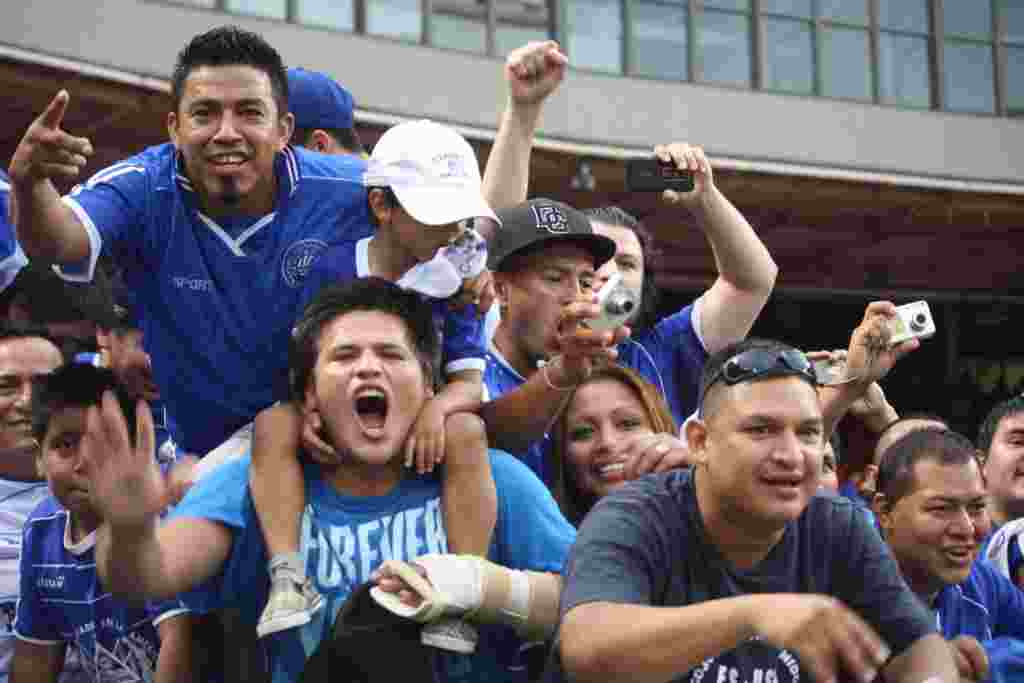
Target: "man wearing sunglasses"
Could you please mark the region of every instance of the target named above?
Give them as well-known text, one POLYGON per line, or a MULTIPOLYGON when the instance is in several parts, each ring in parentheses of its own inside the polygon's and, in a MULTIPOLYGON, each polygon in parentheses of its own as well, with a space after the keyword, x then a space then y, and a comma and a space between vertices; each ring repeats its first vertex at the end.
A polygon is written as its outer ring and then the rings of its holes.
POLYGON ((889 347, 883 321, 896 315, 891 302, 872 303, 850 341, 847 383, 821 388, 806 356, 781 342, 746 340, 712 355, 704 369, 699 418, 690 422, 685 431, 696 465, 632 482, 603 499, 583 522, 564 574, 558 654, 548 680, 732 682, 873 681, 881 670, 888 682, 958 681, 952 656, 931 619, 899 576, 899 569, 876 533, 848 500, 817 495, 824 441, 838 419, 871 382, 882 377, 900 356, 918 346, 916 341, 889 347))

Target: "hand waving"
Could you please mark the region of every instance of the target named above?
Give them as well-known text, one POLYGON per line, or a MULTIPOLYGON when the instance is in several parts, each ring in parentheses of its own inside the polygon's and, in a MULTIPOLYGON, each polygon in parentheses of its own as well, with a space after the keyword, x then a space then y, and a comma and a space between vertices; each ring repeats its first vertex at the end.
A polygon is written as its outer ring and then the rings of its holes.
POLYGON ((72 180, 78 177, 94 150, 88 139, 70 135, 60 128, 71 97, 66 90, 60 90, 42 114, 30 125, 14 153, 9 168, 9 174, 14 182, 33 182, 57 177, 72 180))
POLYGON ((118 532, 141 533, 154 522, 171 495, 169 485, 161 474, 154 455, 155 440, 152 416, 146 401, 138 401, 136 409, 136 431, 134 446, 129 438, 126 420, 114 395, 109 390, 103 394, 101 406, 90 406, 87 411, 85 433, 82 438, 82 449, 87 475, 91 484, 93 502, 107 524, 118 532))

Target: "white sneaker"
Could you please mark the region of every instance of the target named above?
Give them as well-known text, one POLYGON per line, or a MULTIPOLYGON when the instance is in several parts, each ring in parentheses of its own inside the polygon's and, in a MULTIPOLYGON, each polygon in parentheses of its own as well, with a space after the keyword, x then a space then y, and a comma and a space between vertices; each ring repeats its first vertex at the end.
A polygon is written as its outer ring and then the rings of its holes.
POLYGON ((442 649, 464 654, 471 654, 475 651, 479 637, 476 628, 468 622, 457 618, 444 618, 424 626, 421 631, 421 643, 442 649))
POLYGON ((257 625, 257 634, 261 638, 273 633, 303 625, 310 622, 312 617, 324 604, 323 598, 314 588, 308 578, 300 584, 287 576, 272 580, 270 595, 257 625))

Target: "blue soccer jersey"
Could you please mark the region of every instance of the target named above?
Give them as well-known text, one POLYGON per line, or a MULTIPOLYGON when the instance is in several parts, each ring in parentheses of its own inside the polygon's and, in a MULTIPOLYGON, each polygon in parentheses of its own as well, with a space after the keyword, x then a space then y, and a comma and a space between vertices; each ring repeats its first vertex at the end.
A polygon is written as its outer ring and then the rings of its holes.
MULTIPOLYGON (((448 375, 465 370, 484 371, 486 351, 484 336, 484 318, 477 314, 478 308, 473 304, 460 307, 450 307, 447 300, 429 299, 432 305, 435 323, 442 338, 442 355, 444 372, 448 375)), ((306 279, 303 306, 307 305, 322 287, 329 284, 346 282, 358 278, 371 276, 368 253, 370 237, 331 247, 318 261, 306 279)))
POLYGON ((289 334, 299 311, 303 282, 314 262, 331 244, 372 234, 362 179, 365 163, 352 156, 327 156, 289 147, 276 158, 277 199, 274 212, 261 217, 212 218, 199 211, 198 200, 172 144, 152 148, 99 172, 64 198, 87 230, 91 246, 89 262, 64 267, 61 274, 72 280, 90 280, 101 252, 110 252, 124 271, 125 282, 137 295, 145 345, 153 360, 155 378, 167 407, 174 441, 185 450, 202 456, 274 401, 274 379, 286 368, 289 334))
POLYGON ((100 585, 94 557, 95 531, 77 544, 71 542, 68 512, 51 496, 42 502, 30 516, 25 526, 20 567, 20 591, 14 626, 16 638, 42 645, 65 643, 77 653, 79 662, 91 680, 98 683, 153 680, 159 647, 156 625, 162 621, 189 612, 182 602, 172 601, 146 607, 132 607, 115 599, 100 585))
MULTIPOLYGON (((526 380, 513 368, 497 349, 492 340, 489 346, 486 358, 486 366, 483 377, 484 389, 484 402, 494 400, 524 384, 526 380)), ((546 453, 551 447, 551 436, 546 432, 542 439, 533 442, 526 452, 513 454, 526 465, 538 477, 549 486, 553 483, 546 453)))
MULTIPOLYGON (((351 591, 369 579, 372 572, 386 559, 411 560, 423 554, 446 552, 447 542, 441 505, 441 482, 437 476, 406 475, 393 491, 383 496, 355 497, 342 495, 323 479, 317 466, 306 466, 307 504, 301 523, 301 551, 306 558, 307 574, 328 603, 307 625, 263 638, 274 683, 297 681, 307 659, 323 639, 329 637, 334 618, 351 591)), ((248 488, 249 456, 221 465, 193 487, 172 514, 172 518, 201 518, 214 520, 230 528, 235 536, 231 553, 219 576, 182 598, 199 610, 236 605, 255 624, 266 601, 269 580, 266 549, 248 488)), ((489 556, 495 562, 512 568, 559 573, 575 534, 543 484, 520 463, 506 453, 491 450, 490 460, 498 497, 497 522, 489 556)), ((470 657, 454 655, 444 657, 444 681, 526 681, 519 657, 520 642, 505 628, 483 628, 477 653, 470 657)))
POLYGON ((618 345, 618 363, 637 371, 663 395, 679 427, 696 411, 700 384, 700 379, 708 354, 698 334, 695 318, 700 309, 698 304, 691 304, 675 313, 660 320, 652 327, 618 345))
POLYGON ((28 260, 16 238, 15 231, 8 219, 8 206, 10 187, 8 176, 0 170, 0 292, 8 287, 23 267, 28 264, 28 260))

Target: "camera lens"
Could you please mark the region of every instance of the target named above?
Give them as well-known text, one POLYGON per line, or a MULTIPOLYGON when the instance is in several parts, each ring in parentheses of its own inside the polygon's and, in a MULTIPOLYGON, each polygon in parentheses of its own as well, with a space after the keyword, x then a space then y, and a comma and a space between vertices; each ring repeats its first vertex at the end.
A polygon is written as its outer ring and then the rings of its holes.
POLYGON ((634 307, 634 304, 632 300, 627 300, 622 303, 623 312, 627 313, 631 313, 634 307))
POLYGON ((920 312, 913 316, 910 326, 914 331, 921 331, 925 329, 927 325, 928 319, 926 313, 920 312))

